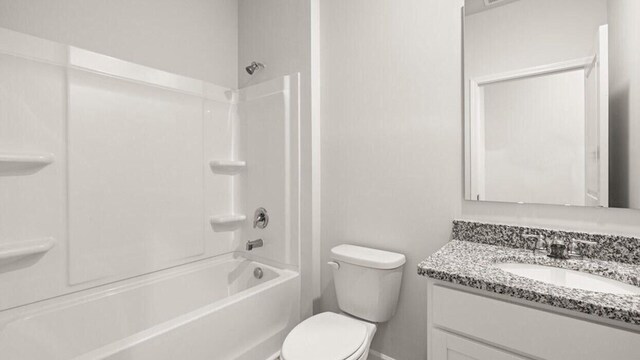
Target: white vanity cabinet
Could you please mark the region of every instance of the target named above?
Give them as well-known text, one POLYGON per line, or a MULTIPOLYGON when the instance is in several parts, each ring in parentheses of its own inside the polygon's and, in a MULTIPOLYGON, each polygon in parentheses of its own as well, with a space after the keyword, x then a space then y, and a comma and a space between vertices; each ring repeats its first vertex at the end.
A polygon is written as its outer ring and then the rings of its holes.
POLYGON ((536 306, 532 303, 520 303, 504 296, 494 296, 490 293, 430 279, 428 279, 428 342, 429 360, 513 360, 534 359, 557 360, 640 360, 640 329, 636 330, 631 326, 623 328, 599 322, 597 318, 583 316, 578 313, 574 315, 569 312, 565 315, 536 306))

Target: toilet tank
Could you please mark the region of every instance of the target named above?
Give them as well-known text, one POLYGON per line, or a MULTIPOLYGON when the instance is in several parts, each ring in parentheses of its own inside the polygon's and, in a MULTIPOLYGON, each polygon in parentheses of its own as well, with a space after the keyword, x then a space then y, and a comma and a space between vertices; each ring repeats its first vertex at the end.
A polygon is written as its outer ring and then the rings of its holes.
POLYGON ((405 255, 386 251, 351 245, 339 245, 331 249, 331 261, 337 298, 340 309, 346 313, 371 322, 386 322, 395 314, 400 290, 403 268, 406 261, 405 255))

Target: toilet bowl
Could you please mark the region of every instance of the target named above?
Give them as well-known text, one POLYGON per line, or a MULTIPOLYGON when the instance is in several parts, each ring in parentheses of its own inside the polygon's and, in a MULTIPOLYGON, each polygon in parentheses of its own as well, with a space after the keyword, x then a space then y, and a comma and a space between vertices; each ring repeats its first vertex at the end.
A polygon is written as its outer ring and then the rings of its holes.
POLYGON ((288 335, 282 347, 281 360, 363 360, 367 358, 370 345, 377 328, 375 324, 357 319, 344 314, 338 314, 330 312, 326 312, 314 316, 297 325, 288 335))
POLYGON ((331 250, 332 261, 328 262, 333 268, 334 281, 338 303, 342 313, 325 312, 311 317, 298 324, 286 337, 281 350, 281 360, 367 360, 370 345, 377 329, 376 323, 387 322, 395 313, 401 282, 403 267, 406 261, 404 255, 386 251, 350 245, 340 245, 331 250))

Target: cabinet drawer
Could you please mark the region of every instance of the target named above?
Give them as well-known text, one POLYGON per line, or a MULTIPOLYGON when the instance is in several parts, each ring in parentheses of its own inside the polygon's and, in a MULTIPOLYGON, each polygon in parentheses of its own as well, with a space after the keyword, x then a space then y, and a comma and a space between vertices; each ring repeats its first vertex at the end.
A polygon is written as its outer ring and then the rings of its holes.
POLYGON ((433 360, 527 360, 527 359, 505 351, 494 348, 484 344, 480 343, 442 331, 434 329, 432 334, 433 338, 433 360))
POLYGON ((433 306, 432 319, 434 326, 479 339, 485 342, 532 356, 552 360, 585 360, 589 359, 626 360, 640 359, 640 334, 524 306, 435 285, 432 296, 433 306))

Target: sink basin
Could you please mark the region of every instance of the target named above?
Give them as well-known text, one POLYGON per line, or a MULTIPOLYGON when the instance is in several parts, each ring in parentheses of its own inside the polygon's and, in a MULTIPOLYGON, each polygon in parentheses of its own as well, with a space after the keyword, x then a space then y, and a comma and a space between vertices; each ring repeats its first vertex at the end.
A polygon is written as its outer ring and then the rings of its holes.
POLYGON ((493 266, 505 271, 520 276, 558 286, 604 293, 627 295, 640 295, 640 288, 632 285, 600 276, 572 270, 540 265, 516 263, 501 263, 493 266))

